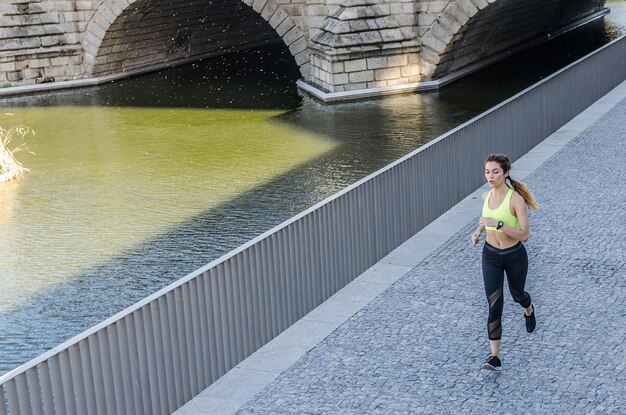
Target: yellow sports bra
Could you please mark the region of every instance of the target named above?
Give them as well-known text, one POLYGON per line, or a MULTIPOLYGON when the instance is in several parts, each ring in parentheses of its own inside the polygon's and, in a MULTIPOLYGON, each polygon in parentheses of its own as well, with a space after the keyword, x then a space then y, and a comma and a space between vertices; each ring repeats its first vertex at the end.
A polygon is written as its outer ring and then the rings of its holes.
MULTIPOLYGON (((519 223, 518 218, 511 213, 510 208, 510 200, 513 193, 513 189, 509 189, 502 203, 495 209, 489 209, 489 199, 493 191, 490 191, 484 201, 482 213, 482 217, 489 217, 494 219, 497 221, 501 221, 506 225, 517 230, 519 227, 519 223)), ((486 230, 498 232, 502 232, 502 230, 497 230, 496 227, 486 226, 486 230)))

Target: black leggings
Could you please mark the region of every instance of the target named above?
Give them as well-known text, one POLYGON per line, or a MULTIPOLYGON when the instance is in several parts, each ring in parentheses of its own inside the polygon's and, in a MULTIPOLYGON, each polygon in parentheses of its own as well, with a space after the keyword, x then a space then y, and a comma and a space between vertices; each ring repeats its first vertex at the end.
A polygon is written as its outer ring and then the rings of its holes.
POLYGON ((497 248, 486 242, 483 248, 482 257, 482 267, 485 290, 489 305, 488 328, 488 335, 490 340, 500 340, 502 331, 501 320, 503 305, 503 292, 504 272, 506 271, 509 289, 514 301, 526 308, 531 305, 531 297, 524 289, 528 267, 528 258, 526 249, 521 242, 512 247, 504 249, 497 248))

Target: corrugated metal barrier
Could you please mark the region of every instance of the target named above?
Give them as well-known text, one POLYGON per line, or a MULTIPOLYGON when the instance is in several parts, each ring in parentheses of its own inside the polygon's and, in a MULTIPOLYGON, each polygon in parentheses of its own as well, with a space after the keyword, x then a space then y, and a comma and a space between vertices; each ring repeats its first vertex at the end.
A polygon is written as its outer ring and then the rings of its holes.
POLYGON ((479 116, 371 175, 219 259, 0 378, 0 415, 43 414, 170 414, 241 361, 317 306, 482 184, 484 180, 481 165, 487 153, 502 152, 516 160, 626 78, 626 38, 620 38, 479 116))

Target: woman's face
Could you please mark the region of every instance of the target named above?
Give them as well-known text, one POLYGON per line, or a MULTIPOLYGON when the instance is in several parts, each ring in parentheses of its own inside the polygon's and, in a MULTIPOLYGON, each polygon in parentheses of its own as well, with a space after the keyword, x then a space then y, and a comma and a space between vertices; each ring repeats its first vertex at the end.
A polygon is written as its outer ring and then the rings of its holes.
POLYGON ((490 161, 485 164, 485 177, 491 188, 497 187, 503 184, 508 173, 504 173, 499 163, 494 161, 490 161))

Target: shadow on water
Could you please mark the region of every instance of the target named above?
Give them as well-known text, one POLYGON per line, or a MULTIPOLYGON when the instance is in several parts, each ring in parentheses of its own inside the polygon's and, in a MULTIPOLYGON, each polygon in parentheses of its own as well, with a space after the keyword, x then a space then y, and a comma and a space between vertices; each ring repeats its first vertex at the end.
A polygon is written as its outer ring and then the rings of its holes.
POLYGON ((0 374, 21 364, 224 254, 359 179, 489 108, 611 40, 612 35, 600 20, 532 49, 432 93, 394 97, 382 100, 327 106, 299 96, 293 83, 300 76, 288 53, 275 46, 173 69, 98 87, 7 100, 11 105, 48 106, 53 105, 276 109, 289 110, 277 117, 279 121, 338 141, 340 145, 324 155, 201 214, 109 260, 87 270, 24 302, 3 311, 0 315, 0 374))
POLYGON ((2 339, 0 349, 0 374, 38 355, 154 292, 170 283, 217 258, 258 235, 260 226, 269 229, 347 185, 347 181, 335 181, 333 177, 311 178, 309 170, 315 168, 316 160, 205 212, 129 250, 123 254, 89 269, 31 298, 0 313, 0 331, 2 339), (280 194, 280 204, 276 201, 280 194))

